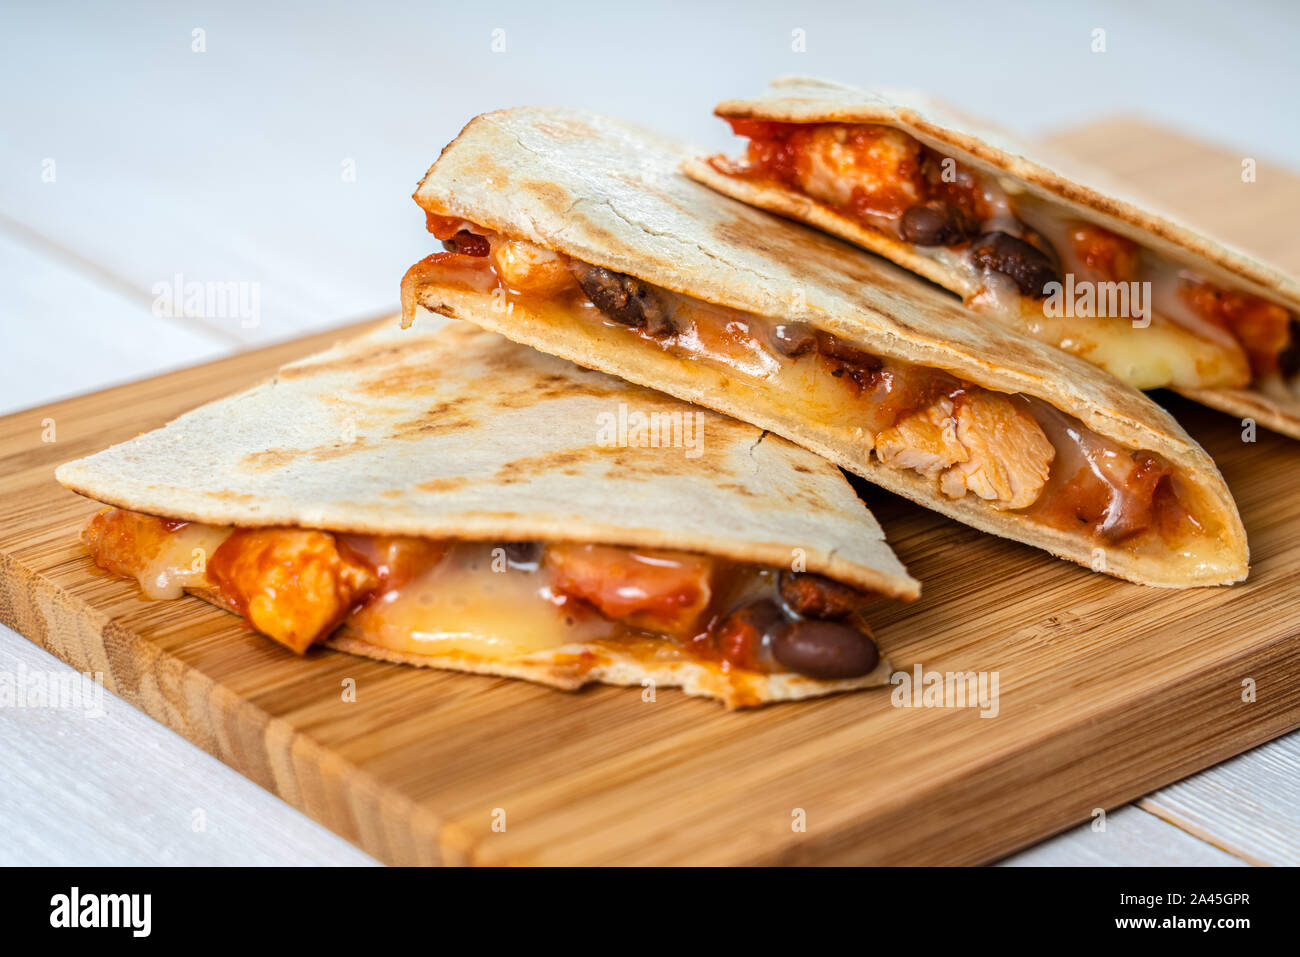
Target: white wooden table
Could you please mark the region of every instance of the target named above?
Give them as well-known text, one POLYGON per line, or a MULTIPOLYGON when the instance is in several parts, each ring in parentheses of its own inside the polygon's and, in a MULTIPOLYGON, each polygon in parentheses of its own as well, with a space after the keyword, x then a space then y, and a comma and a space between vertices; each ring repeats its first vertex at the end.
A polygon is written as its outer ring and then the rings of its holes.
MULTIPOLYGON (((1195 3, 1135 11, 1116 1, 1085 10, 996 11, 986 4, 972 21, 965 5, 749 4, 740 12, 711 12, 698 3, 657 4, 616 15, 609 4, 494 4, 481 12, 463 4, 212 5, 210 9, 86 4, 6 9, 0 19, 0 414, 396 308, 399 275, 429 247, 421 217, 407 197, 424 168, 471 114, 509 104, 561 103, 623 114, 719 149, 728 141, 708 111, 718 97, 755 91, 772 74, 796 72, 920 87, 1032 135, 1134 107, 1175 127, 1300 166, 1300 124, 1279 122, 1278 97, 1300 88, 1300 71, 1290 46, 1300 29, 1297 11, 1195 3), (180 319, 154 315, 158 287, 179 275, 187 281, 257 283, 259 316, 180 319), (1093 52, 1099 28, 1107 49, 1093 52)), ((103 715, 0 707, 0 864, 368 864, 370 858, 119 700, 105 694, 103 715)), ((1300 738, 1297 732, 1108 814, 1104 831, 1085 825, 1012 857, 1006 864, 1300 864, 1300 738)), ((65 673, 67 666, 0 626, 0 672, 65 673)))

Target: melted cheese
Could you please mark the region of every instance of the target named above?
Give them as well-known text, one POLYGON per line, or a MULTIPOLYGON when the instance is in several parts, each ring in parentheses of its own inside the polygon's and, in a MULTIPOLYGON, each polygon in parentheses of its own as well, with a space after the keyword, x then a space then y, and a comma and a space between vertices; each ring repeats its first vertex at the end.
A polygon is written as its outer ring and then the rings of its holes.
MULTIPOLYGON (((1016 327, 1037 339, 1067 351, 1099 367, 1129 385, 1144 390, 1164 387, 1203 388, 1241 384, 1247 372, 1243 354, 1235 347, 1228 349, 1191 333, 1153 309, 1150 326, 1136 329, 1128 318, 1083 318, 1068 316, 1050 317, 1044 314, 1042 304, 1023 297, 1010 311, 990 308, 989 313, 1004 319, 1019 312, 1021 320, 1016 327)), ((985 305, 978 297, 967 304, 979 310, 985 305)))
MULTIPOLYGON (((966 294, 966 304, 977 311, 1022 330, 1034 338, 1081 357, 1136 388, 1214 388, 1245 385, 1250 374, 1243 351, 1228 334, 1193 314, 1177 294, 1178 277, 1164 264, 1143 250, 1137 278, 1150 281, 1149 326, 1133 326, 1133 317, 1048 315, 1043 302, 1021 295, 1015 283, 995 273, 984 275, 970 263, 967 253, 945 250, 944 265, 958 270, 963 288, 976 290, 966 294)), ((1045 237, 1060 256, 1062 272, 1073 274, 1076 283, 1109 281, 1095 274, 1078 258, 1066 224, 1044 203, 1022 194, 1015 201, 1022 220, 1045 237)))
POLYGON ((440 563, 408 583, 384 593, 347 619, 347 632, 368 643, 399 652, 428 656, 464 655, 480 659, 503 660, 519 658, 568 645, 612 637, 620 630, 615 624, 548 591, 545 577, 533 571, 511 567, 487 544, 467 543, 455 545, 440 563))
MULTIPOLYGON (((110 508, 94 516, 82 535, 97 564, 124 577, 136 577, 152 597, 179 597, 182 587, 199 589, 204 597, 245 617, 256 629, 299 653, 335 632, 373 646, 453 666, 487 662, 576 662, 587 668, 609 653, 648 663, 689 661, 729 680, 780 669, 760 632, 746 631, 741 618, 753 604, 779 610, 782 592, 777 569, 694 553, 566 542, 495 543, 348 534, 296 528, 235 529, 198 525, 182 526, 152 515, 110 508), (253 605, 265 602, 261 617, 253 605)), ((797 612, 785 610, 785 621, 799 620, 797 612)), ((864 621, 855 625, 869 638, 864 621)), ((803 587, 822 588, 810 579, 803 587)))
POLYGON ((207 561, 230 535, 234 529, 193 523, 184 526, 164 538, 156 555, 149 559, 134 573, 144 594, 151 599, 174 599, 183 596, 185 588, 204 587, 208 585, 206 570, 207 561))

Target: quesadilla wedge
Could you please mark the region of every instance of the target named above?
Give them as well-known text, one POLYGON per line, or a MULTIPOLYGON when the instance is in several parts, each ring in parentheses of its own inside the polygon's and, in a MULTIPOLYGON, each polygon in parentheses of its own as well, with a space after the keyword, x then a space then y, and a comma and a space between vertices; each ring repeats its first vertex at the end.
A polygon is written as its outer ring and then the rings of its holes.
POLYGON ((1166 587, 1238 581, 1247 574, 1247 542, 1233 501, 1213 462, 1160 407, 1091 365, 979 316, 907 273, 829 237, 731 200, 677 172, 687 149, 634 126, 585 113, 553 109, 516 109, 478 116, 443 152, 414 194, 444 250, 414 265, 403 281, 403 310, 408 319, 420 308, 474 322, 527 345, 721 411, 792 439, 850 471, 976 528, 1028 543, 1118 577, 1166 587))
POLYGON ((749 141, 744 159, 692 158, 684 167, 690 176, 734 198, 827 231, 862 246, 956 293, 973 309, 1086 359, 1139 389, 1170 387, 1213 408, 1243 416, 1300 439, 1300 281, 1137 203, 1102 175, 1067 159, 1034 158, 1037 151, 997 131, 957 118, 941 106, 917 95, 865 91, 830 82, 794 77, 777 80, 762 98, 722 102, 714 111, 749 141))
POLYGON ((875 646, 864 611, 881 596, 910 601, 919 590, 840 471, 812 454, 762 430, 516 345, 471 325, 427 317, 413 335, 389 327, 281 369, 272 381, 185 414, 164 427, 57 469, 62 484, 111 507, 93 516, 83 535, 97 565, 138 582, 150 598, 178 598, 186 591, 244 617, 257 630, 300 654, 316 643, 386 661, 525 679, 569 690, 591 683, 674 686, 736 707, 796 699, 887 683, 890 669, 875 646))

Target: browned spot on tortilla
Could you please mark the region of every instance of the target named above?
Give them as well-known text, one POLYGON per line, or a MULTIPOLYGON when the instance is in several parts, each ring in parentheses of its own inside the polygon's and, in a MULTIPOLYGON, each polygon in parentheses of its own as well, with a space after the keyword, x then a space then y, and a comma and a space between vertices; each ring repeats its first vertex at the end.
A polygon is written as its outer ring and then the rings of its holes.
POLYGON ((531 199, 543 201, 547 206, 561 212, 569 208, 574 203, 574 197, 567 191, 548 179, 519 179, 517 189, 522 193, 529 195, 531 199))
POLYGON ((260 496, 248 493, 241 493, 230 490, 224 490, 208 493, 207 497, 223 502, 247 504, 258 502, 262 500, 260 496))
POLYGON ((468 480, 465 476, 450 476, 441 478, 432 479, 418 484, 416 488, 422 491, 434 493, 439 493, 455 491, 467 484, 468 480))
POLYGON ((739 495, 747 497, 756 497, 756 493, 753 490, 741 483, 732 482, 718 483, 717 488, 733 492, 739 495))
POLYGON ((811 487, 797 486, 792 490, 788 490, 785 494, 786 500, 791 503, 796 503, 804 505, 810 510, 822 510, 827 507, 826 503, 811 487))
POLYGON ((579 465, 608 450, 602 447, 595 446, 555 451, 536 456, 523 457, 506 462, 499 467, 493 477, 497 481, 503 484, 512 484, 523 481, 528 481, 537 474, 554 473, 573 475, 582 474, 579 465))
POLYGON ((361 440, 357 440, 349 443, 339 442, 307 449, 274 448, 244 455, 240 461, 242 467, 251 471, 263 471, 286 466, 297 460, 305 458, 315 461, 324 461, 346 456, 372 447, 370 443, 361 440))
POLYGON ((370 367, 381 362, 386 358, 395 358, 403 354, 403 347, 385 344, 372 346, 359 352, 352 352, 321 361, 311 361, 281 368, 276 375, 277 380, 291 380, 304 377, 350 371, 360 367, 370 367))
MULTIPOLYGON (((685 458, 686 448, 662 447, 658 449, 642 448, 620 448, 609 450, 616 453, 612 458, 605 472, 605 478, 624 480, 648 480, 655 477, 681 475, 685 471, 677 457, 685 458)), ((696 461, 686 458, 686 462, 696 461)))
POLYGON ((575 477, 589 474, 589 465, 605 463, 604 477, 625 480, 640 480, 658 476, 673 476, 701 469, 700 463, 706 456, 687 457, 688 449, 674 446, 652 447, 609 445, 593 445, 567 449, 515 459, 502 464, 492 477, 502 485, 530 481, 539 475, 558 474, 575 477))
POLYGON ((633 456, 628 454, 637 451, 617 446, 599 446, 594 445, 555 451, 536 456, 523 457, 509 461, 499 467, 493 477, 501 484, 511 484, 528 481, 540 474, 561 474, 571 476, 580 476, 586 473, 585 466, 591 463, 612 460, 611 467, 631 467, 633 456))
POLYGON ((425 362, 407 362, 390 368, 363 381, 360 385, 360 392, 369 397, 385 397, 397 395, 409 396, 425 392, 435 387, 438 377, 435 364, 425 362))
POLYGON ((389 434, 392 439, 412 439, 432 436, 474 427, 478 424, 477 420, 464 411, 464 407, 473 403, 476 398, 467 395, 443 400, 433 405, 415 417, 395 424, 389 434))
POLYGON ((385 364, 369 363, 364 370, 368 376, 356 387, 366 398, 424 395, 436 389, 442 378, 441 370, 453 362, 458 371, 477 362, 485 355, 500 348, 500 338, 482 332, 475 327, 457 323, 448 325, 431 335, 411 334, 407 343, 385 349, 384 354, 391 360, 385 364))
MULTIPOLYGON (((445 194, 425 199, 425 208, 443 215, 459 217, 473 223, 488 226, 493 225, 477 218, 475 210, 469 209, 453 194, 445 194)), ((492 158, 486 155, 479 155, 473 163, 474 173, 478 179, 485 183, 498 183, 504 185, 511 183, 512 175, 510 170, 492 158)), ((444 153, 454 145, 455 141, 444 148, 444 153)))
POLYGON ((399 424, 390 435, 393 440, 404 440, 426 438, 474 428, 479 424, 476 420, 462 417, 433 421, 422 422, 418 420, 399 424))
POLYGON ((621 383, 614 382, 604 375, 575 368, 576 375, 550 374, 539 378, 536 390, 537 396, 543 398, 555 398, 573 395, 589 396, 595 398, 607 398, 629 394, 633 391, 621 383))
POLYGON ((570 375, 551 373, 523 381, 511 382, 508 388, 498 388, 485 398, 485 403, 498 410, 508 410, 528 408, 540 402, 570 398, 583 398, 602 399, 628 395, 629 391, 620 384, 612 383, 602 375, 583 376, 577 379, 570 375))
POLYGON ((429 421, 445 417, 452 412, 472 402, 474 397, 463 395, 441 400, 420 414, 418 421, 429 421))
POLYGON ((596 133, 588 125, 572 119, 557 119, 534 123, 534 128, 539 132, 557 141, 588 139, 595 137, 596 133))
POLYGON ((347 456, 373 447, 369 442, 359 439, 350 443, 338 442, 325 446, 317 447, 309 451, 308 456, 315 461, 324 461, 347 456))
POLYGON ((517 391, 504 391, 491 398, 490 410, 503 411, 525 409, 536 405, 540 397, 525 390, 517 391))
POLYGON ((654 472, 646 469, 635 454, 635 450, 621 449, 613 449, 613 453, 607 461, 604 476, 609 479, 617 479, 622 481, 639 480, 654 472))
POLYGON ((240 465, 244 468, 251 471, 262 471, 287 465, 304 454, 304 450, 296 449, 274 448, 244 455, 240 461, 240 465))

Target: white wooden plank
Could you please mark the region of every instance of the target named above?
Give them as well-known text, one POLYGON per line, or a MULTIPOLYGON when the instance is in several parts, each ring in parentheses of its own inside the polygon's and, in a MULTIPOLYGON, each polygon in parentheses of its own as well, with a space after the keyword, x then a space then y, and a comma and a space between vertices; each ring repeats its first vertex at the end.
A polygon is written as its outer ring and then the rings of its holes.
POLYGON ((1215 845, 1254 862, 1275 865, 1300 865, 1300 732, 1295 732, 1156 792, 1139 802, 1142 808, 1215 845))
MULTIPOLYGON (((95 717, 87 707, 36 707, 0 706, 0 735, 5 759, 0 764, 0 865, 372 865, 374 860, 115 696, 102 693, 103 715, 95 717)), ((0 680, 31 687, 31 675, 75 675, 72 669, 7 628, 0 626, 0 680)))
POLYGON ((168 369, 212 359, 231 351, 232 345, 182 322, 154 317, 146 303, 107 285, 86 272, 44 255, 0 228, 0 332, 5 374, 0 377, 0 415, 65 396, 90 391, 168 369))
POLYGON ((1000 861, 998 866, 1245 866, 1245 862, 1130 804, 1106 814, 1104 831, 1095 830, 1091 821, 1000 861))

